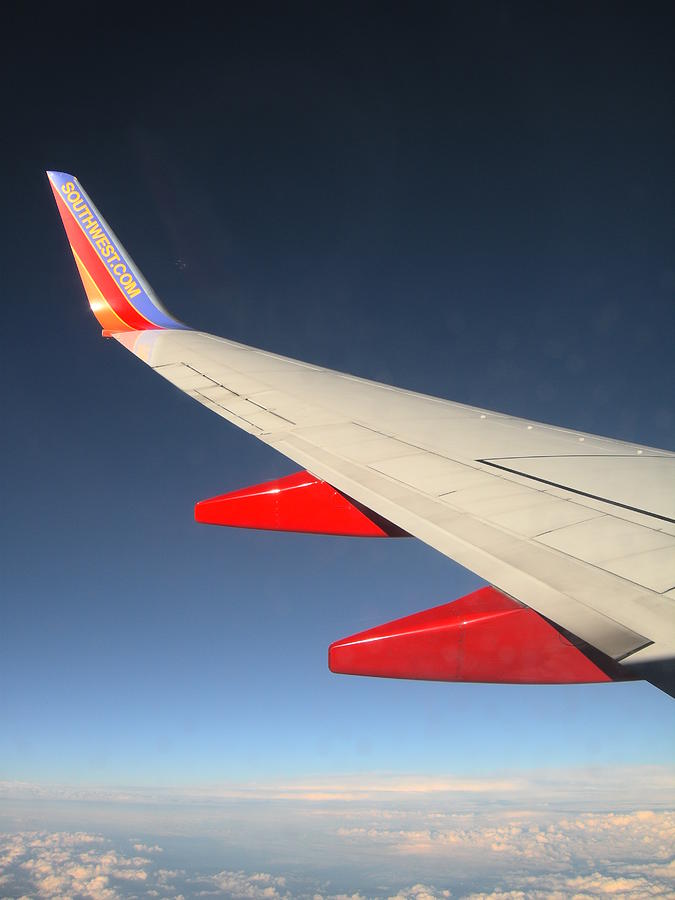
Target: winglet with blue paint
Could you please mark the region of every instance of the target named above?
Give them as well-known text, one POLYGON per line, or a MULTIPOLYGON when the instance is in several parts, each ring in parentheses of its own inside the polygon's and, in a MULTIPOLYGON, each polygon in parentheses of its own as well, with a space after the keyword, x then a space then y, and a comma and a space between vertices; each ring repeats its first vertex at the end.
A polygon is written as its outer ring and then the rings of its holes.
POLYGON ((138 268, 75 177, 66 173, 49 171, 48 176, 82 282, 92 310, 102 327, 104 337, 120 332, 165 329, 183 329, 187 327, 172 317, 164 308, 138 268))

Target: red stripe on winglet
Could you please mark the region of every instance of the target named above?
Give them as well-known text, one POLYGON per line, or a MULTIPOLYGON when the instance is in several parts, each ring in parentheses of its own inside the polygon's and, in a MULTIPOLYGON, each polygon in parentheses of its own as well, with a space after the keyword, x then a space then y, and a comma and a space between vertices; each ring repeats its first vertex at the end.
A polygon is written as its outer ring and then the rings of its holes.
POLYGON ((81 260, 90 275, 97 284, 106 300, 119 318, 133 330, 142 330, 157 329, 161 327, 149 321, 136 310, 122 292, 105 265, 94 249, 58 192, 50 181, 57 205, 69 242, 81 260))

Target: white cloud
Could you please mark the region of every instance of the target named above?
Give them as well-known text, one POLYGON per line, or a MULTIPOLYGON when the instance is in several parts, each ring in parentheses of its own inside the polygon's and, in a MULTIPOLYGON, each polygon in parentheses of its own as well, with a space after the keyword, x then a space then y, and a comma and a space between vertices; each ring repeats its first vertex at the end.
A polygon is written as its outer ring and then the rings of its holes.
POLYGON ((673 898, 675 894, 675 881, 672 877, 664 879, 642 876, 630 871, 630 865, 625 873, 605 874, 597 872, 589 874, 573 876, 555 875, 542 875, 523 879, 517 890, 496 890, 489 893, 471 893, 464 900, 536 900, 564 900, 569 897, 578 900, 590 900, 590 898, 607 897, 620 898, 624 900, 644 900, 651 897, 673 898))
POLYGON ((148 845, 144 843, 140 842, 132 842, 135 850, 140 853, 159 853, 163 852, 163 848, 157 845, 148 845))
POLYGON ((447 890, 438 891, 434 888, 430 886, 422 884, 416 884, 409 888, 400 890, 396 894, 391 896, 388 900, 436 900, 436 898, 449 898, 452 894, 447 890))
POLYGON ((338 838, 361 845, 368 844, 393 853, 448 858, 473 858, 483 866, 517 862, 529 865, 566 865, 574 861, 642 859, 646 856, 651 860, 668 860, 675 845, 675 812, 642 810, 629 813, 585 813, 573 817, 565 816, 553 819, 549 816, 525 811, 494 824, 476 817, 448 817, 434 820, 434 827, 417 828, 370 826, 342 826, 335 829, 338 838))
POLYGON ((246 900, 280 900, 291 897, 286 888, 286 879, 282 877, 276 877, 266 873, 247 874, 242 871, 221 871, 208 879, 225 896, 235 898, 246 898, 246 900))
POLYGON ((81 895, 98 900, 113 900, 119 896, 114 882, 145 882, 147 873, 143 866, 149 861, 142 857, 128 857, 109 848, 109 843, 103 836, 79 832, 23 832, 18 834, 0 836, 0 871, 5 884, 29 882, 32 896, 63 898, 81 895))

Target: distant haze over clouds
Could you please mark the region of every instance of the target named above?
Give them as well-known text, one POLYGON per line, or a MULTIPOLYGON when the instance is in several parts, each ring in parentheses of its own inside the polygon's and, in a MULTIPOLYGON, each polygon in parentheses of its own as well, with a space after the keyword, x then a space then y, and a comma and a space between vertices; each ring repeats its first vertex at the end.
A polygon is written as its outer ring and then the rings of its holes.
POLYGON ((100 786, 88 784, 47 784, 7 780, 0 782, 0 799, 4 801, 34 800, 104 802, 135 804, 159 803, 184 804, 216 804, 229 800, 355 801, 409 799, 417 804, 440 797, 453 797, 462 804, 513 801, 547 805, 553 800, 561 807, 616 809, 631 808, 640 803, 652 806, 669 806, 675 803, 675 770, 665 766, 611 766, 503 772, 499 774, 467 777, 436 774, 369 772, 272 779, 256 782, 224 782, 220 784, 191 784, 167 786, 100 786))
POLYGON ((129 896, 282 898, 457 897, 673 896, 675 889, 675 775, 666 767, 632 767, 509 773, 470 779, 409 775, 349 775, 252 785, 109 788, 54 786, 9 782, 0 784, 1 805, 0 884, 8 896, 67 897, 80 894, 102 900, 129 896))

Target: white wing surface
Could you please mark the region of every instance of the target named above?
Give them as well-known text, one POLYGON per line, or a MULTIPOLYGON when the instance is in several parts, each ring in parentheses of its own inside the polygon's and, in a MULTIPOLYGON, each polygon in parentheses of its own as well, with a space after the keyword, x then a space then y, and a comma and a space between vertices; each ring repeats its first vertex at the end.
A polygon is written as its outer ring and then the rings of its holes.
POLYGON ((425 396, 316 367, 197 332, 163 331, 115 334, 118 341, 180 389, 227 420, 259 438, 311 472, 614 659, 664 659, 675 655, 675 454, 536 423, 425 396))

